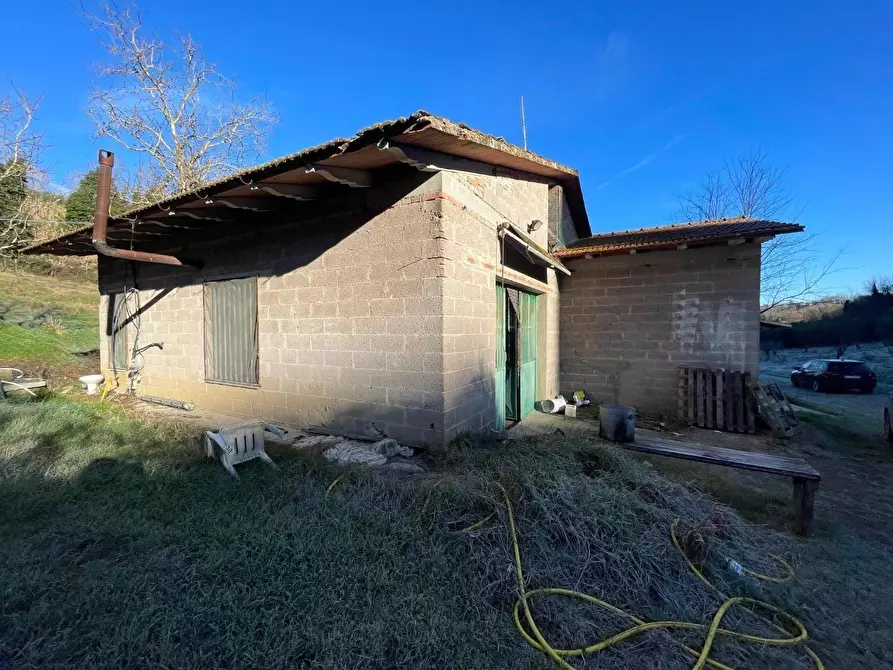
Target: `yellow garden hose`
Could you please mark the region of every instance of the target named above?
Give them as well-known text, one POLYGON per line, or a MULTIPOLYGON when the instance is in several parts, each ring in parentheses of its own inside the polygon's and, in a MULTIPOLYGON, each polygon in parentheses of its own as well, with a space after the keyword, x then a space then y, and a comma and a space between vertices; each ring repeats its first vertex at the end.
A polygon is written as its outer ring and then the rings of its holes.
POLYGON ((324 498, 328 498, 330 494, 340 481, 345 477, 347 473, 344 473, 333 480, 326 490, 324 498))
MULTIPOLYGON (((520 594, 513 611, 514 623, 521 635, 532 647, 545 653, 565 670, 576 670, 564 659, 593 654, 649 630, 662 629, 684 629, 706 631, 706 636, 700 651, 680 643, 681 648, 696 659, 693 670, 700 670, 706 665, 719 670, 733 669, 709 657, 716 635, 729 638, 776 646, 801 646, 813 661, 818 670, 824 670, 824 665, 815 653, 804 644, 809 637, 805 627, 793 616, 770 603, 746 597, 729 597, 721 592, 692 564, 678 542, 675 531, 676 522, 670 527, 670 536, 674 547, 682 553, 690 570, 724 601, 713 617, 709 625, 694 622, 674 621, 647 622, 594 596, 568 589, 550 588, 526 590, 517 532, 510 499, 504 487, 498 484, 506 507, 509 533, 512 543, 516 577, 520 594), (629 628, 592 645, 573 649, 555 649, 546 640, 537 625, 530 606, 532 598, 544 596, 563 596, 576 598, 599 606, 615 614, 625 617, 635 624, 629 628), (785 637, 772 638, 742 633, 722 628, 720 624, 729 610, 741 605, 785 637), (770 612, 785 620, 797 631, 796 635, 757 613, 758 609, 770 612)), ((748 570, 747 574, 773 582, 788 581, 793 573, 788 564, 778 559, 788 572, 786 577, 772 578, 748 570)), ((480 527, 486 519, 475 526, 480 527)))

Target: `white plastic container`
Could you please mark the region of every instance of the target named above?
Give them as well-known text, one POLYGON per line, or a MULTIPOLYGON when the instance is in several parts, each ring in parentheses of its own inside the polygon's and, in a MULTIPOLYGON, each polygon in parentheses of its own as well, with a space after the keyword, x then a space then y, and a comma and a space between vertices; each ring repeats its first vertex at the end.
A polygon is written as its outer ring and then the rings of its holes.
POLYGON ((558 413, 568 404, 563 396, 560 395, 555 398, 543 400, 541 404, 543 412, 554 414, 558 413))

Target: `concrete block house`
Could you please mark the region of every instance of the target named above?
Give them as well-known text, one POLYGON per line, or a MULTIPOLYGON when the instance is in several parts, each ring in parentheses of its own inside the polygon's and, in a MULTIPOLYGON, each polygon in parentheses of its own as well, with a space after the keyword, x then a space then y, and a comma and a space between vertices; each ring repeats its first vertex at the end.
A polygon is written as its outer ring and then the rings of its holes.
MULTIPOLYGON (((774 235, 802 230, 796 225, 737 219, 592 236, 578 175, 569 168, 446 119, 419 112, 224 178, 108 221, 108 245, 174 255, 184 264, 166 265, 99 256, 101 365, 119 389, 191 402, 204 409, 300 426, 317 425, 348 433, 393 437, 411 444, 442 445, 463 431, 500 430, 534 411, 534 401, 583 388, 599 400, 629 403, 648 413, 675 409, 677 367, 697 364, 757 372, 760 244, 774 235)), ((88 227, 33 247, 30 253, 87 255, 97 253, 88 227)))

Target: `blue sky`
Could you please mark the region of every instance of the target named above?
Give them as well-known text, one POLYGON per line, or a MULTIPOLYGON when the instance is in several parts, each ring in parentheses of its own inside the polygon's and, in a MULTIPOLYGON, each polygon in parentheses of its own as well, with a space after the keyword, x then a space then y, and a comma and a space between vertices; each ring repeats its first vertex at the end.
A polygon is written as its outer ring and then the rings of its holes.
MULTIPOLYGON (((163 35, 189 30, 224 73, 237 77, 246 93, 265 93, 281 116, 269 142, 269 156, 285 154, 421 108, 521 144, 518 95, 525 95, 530 149, 579 169, 594 232, 666 224, 675 212, 675 194, 693 185, 704 172, 754 148, 766 150, 775 164, 789 167, 789 185, 805 202, 802 220, 830 254, 846 247, 841 270, 826 282, 826 291, 858 290, 866 276, 893 273, 893 224, 890 219, 893 191, 893 4, 885 0, 839 1, 753 0, 746 2, 496 2, 404 3, 177 1, 143 1, 145 19, 163 35)), ((92 65, 104 57, 73 1, 10 4, 4 11, 4 22, 22 29, 4 32, 0 77, 43 99, 38 123, 48 140, 47 166, 57 183, 70 183, 73 174, 94 166, 97 144, 84 112, 92 65)))

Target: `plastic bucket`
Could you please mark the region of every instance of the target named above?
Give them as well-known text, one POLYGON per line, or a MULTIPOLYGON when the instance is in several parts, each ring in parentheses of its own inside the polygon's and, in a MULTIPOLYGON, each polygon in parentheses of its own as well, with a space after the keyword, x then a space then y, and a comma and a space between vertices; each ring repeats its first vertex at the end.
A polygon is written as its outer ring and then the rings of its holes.
POLYGON ((633 407, 616 404, 601 404, 599 408, 599 417, 600 423, 599 436, 606 439, 617 442, 632 442, 634 438, 636 411, 633 407))

